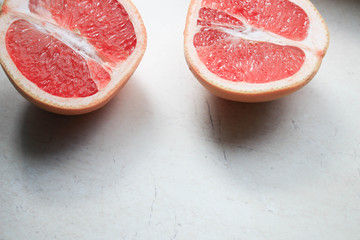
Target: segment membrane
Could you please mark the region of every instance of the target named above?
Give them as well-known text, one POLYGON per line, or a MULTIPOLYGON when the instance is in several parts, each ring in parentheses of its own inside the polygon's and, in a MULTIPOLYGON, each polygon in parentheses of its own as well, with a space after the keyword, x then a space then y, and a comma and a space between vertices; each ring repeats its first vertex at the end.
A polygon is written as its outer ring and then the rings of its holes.
MULTIPOLYGON (((25 20, 17 20, 10 25, 6 35, 6 46, 9 54, 16 66, 23 75, 41 89, 50 94, 56 96, 68 98, 77 97, 85 97, 90 96, 98 92, 98 88, 92 77, 86 60, 79 54, 59 40, 48 34, 41 32, 32 24, 25 20)), ((107 73, 102 76, 106 79, 110 79, 110 75, 107 73)))
POLYGON ((279 80, 287 78, 298 72, 305 61, 305 53, 301 48, 284 44, 279 44, 251 39, 245 39, 239 36, 236 32, 241 32, 243 36, 259 33, 270 35, 272 33, 279 35, 279 39, 284 37, 293 41, 299 41, 305 39, 308 33, 309 23, 309 19, 303 9, 291 2, 286 0, 203 0, 199 13, 197 23, 199 30, 194 36, 193 43, 200 59, 211 72, 224 79, 236 82, 259 83, 265 83, 279 80))
POLYGON ((209 8, 201 8, 199 12, 199 18, 198 23, 203 23, 198 25, 205 25, 209 26, 218 24, 222 24, 238 26, 243 26, 244 24, 238 19, 224 12, 209 8))
POLYGON ((79 32, 79 34, 87 39, 99 52, 103 57, 115 62, 120 62, 126 60, 131 54, 137 45, 137 40, 134 28, 129 16, 124 7, 120 4, 118 0, 36 0, 30 0, 29 7, 32 12, 41 16, 45 10, 50 12, 51 16, 59 25, 72 31, 79 32))
POLYGON ((134 27, 123 5, 116 0, 29 0, 29 10, 35 15, 27 16, 14 10, 13 14, 29 20, 29 21, 23 19, 14 21, 10 26, 6 35, 6 48, 15 65, 24 76, 44 91, 55 96, 70 98, 91 96, 107 86, 111 79, 110 73, 112 69, 104 68, 103 63, 108 63, 107 66, 116 66, 126 60, 133 52, 137 43, 134 27), (59 26, 48 22, 52 17, 59 26))
POLYGON ((266 42, 256 42, 230 36, 220 32, 214 33, 215 29, 208 31, 203 31, 195 35, 195 39, 207 39, 206 44, 199 45, 199 43, 196 43, 199 57, 209 70, 218 76, 224 79, 236 82, 261 83, 265 83, 282 79, 289 77, 296 73, 301 67, 305 58, 304 52, 300 48, 289 46, 282 46, 266 42))
POLYGON ((210 8, 230 15, 238 19, 243 19, 248 24, 260 29, 272 32, 288 39, 299 41, 304 40, 307 36, 310 22, 308 17, 304 10, 297 5, 287 0, 202 0, 202 8, 210 8))

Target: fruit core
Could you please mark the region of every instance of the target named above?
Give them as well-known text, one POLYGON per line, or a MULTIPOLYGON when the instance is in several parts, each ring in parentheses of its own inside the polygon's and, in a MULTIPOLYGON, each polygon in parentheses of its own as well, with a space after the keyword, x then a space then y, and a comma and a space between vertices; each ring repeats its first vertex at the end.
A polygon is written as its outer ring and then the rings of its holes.
MULTIPOLYGON (((124 62, 133 52, 137 44, 137 40, 134 28, 128 14, 122 5, 116 0, 101 1, 97 0, 80 0, 74 1, 52 0, 29 0, 29 7, 32 16, 23 17, 23 14, 11 24, 6 33, 6 48, 11 58, 20 72, 29 80, 46 92, 56 96, 67 98, 75 98, 91 96, 107 86, 111 79, 111 66, 116 66, 124 62), (71 46, 64 40, 60 30, 69 32, 76 39, 80 39, 94 50, 94 54, 87 54, 85 47, 80 44, 71 46)), ((16 16, 16 10, 10 13, 16 16)))
POLYGON ((211 72, 224 79, 236 82, 261 83, 266 83, 287 78, 297 73, 305 61, 305 52, 299 47, 292 45, 292 43, 304 41, 308 35, 309 27, 310 23, 309 18, 303 9, 288 0, 241 0, 237 1, 229 0, 203 0, 198 14, 197 25, 199 30, 194 36, 193 43, 200 59, 211 72))

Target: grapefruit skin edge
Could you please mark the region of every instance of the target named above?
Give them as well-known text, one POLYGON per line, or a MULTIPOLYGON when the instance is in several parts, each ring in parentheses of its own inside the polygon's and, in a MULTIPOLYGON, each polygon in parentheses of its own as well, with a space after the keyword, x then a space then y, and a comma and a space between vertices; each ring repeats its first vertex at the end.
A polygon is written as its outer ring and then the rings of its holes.
MULTIPOLYGON (((328 28, 323 18, 313 4, 308 0, 304 1, 309 5, 309 8, 314 12, 325 31, 326 36, 325 37, 324 48, 317 55, 318 59, 315 64, 311 66, 311 71, 297 79, 291 83, 284 84, 274 87, 258 90, 256 88, 251 90, 247 89, 236 89, 225 86, 227 84, 219 84, 212 80, 214 74, 205 73, 200 70, 200 64, 203 65, 194 54, 195 51, 188 49, 193 47, 192 42, 193 34, 190 29, 193 22, 193 14, 196 14, 194 5, 200 0, 191 0, 188 10, 184 33, 184 53, 187 64, 190 70, 200 83, 209 91, 216 96, 229 100, 241 102, 263 102, 275 100, 287 96, 303 87, 311 81, 318 71, 329 46, 329 41, 330 41, 328 28), (191 45, 191 47, 187 46, 191 45)), ((263 84, 259 84, 260 87, 263 84)))
MULTIPOLYGON (((6 49, 0 53, 0 64, 5 73, 17 91, 27 100, 37 106, 47 111, 63 115, 78 115, 88 113, 97 110, 105 105, 123 88, 139 65, 145 53, 147 45, 147 36, 146 29, 140 14, 133 3, 129 0, 118 0, 119 2, 124 3, 126 2, 126 10, 135 28, 136 35, 139 41, 134 51, 123 64, 119 72, 116 68, 111 76, 112 83, 111 87, 107 87, 91 96, 83 98, 66 98, 54 96, 38 88, 34 87, 35 85, 28 80, 24 76, 15 65, 6 49)), ((6 4, 12 1, 5 0, 2 6, 2 12, 0 7, 0 22, 2 26, 10 25, 11 22, 8 23, 8 7, 6 4)), ((0 31, 0 42, 5 42, 5 34, 8 29, 2 28, 0 31)))
MULTIPOLYGON (((235 91, 229 88, 225 88, 217 85, 207 80, 203 77, 198 69, 193 67, 189 62, 188 57, 186 57, 186 61, 190 70, 200 83, 209 91, 213 94, 221 98, 233 101, 242 102, 246 102, 251 103, 272 101, 289 95, 305 86, 305 85, 311 81, 318 71, 321 64, 321 60, 314 69, 312 74, 299 83, 297 84, 289 85, 284 88, 274 89, 264 92, 243 92, 235 91)), ((185 51, 185 55, 187 54, 185 51)))
POLYGON ((80 107, 74 106, 70 107, 56 106, 50 103, 45 99, 39 99, 39 96, 35 95, 30 92, 25 91, 23 87, 18 86, 21 85, 20 81, 11 76, 9 71, 6 69, 5 64, 2 63, 0 58, 0 64, 6 75, 12 84, 19 93, 26 99, 30 102, 44 110, 54 113, 64 115, 79 115, 89 113, 101 108, 107 104, 126 84, 139 64, 141 60, 140 58, 134 67, 133 71, 129 73, 119 85, 107 94, 106 99, 98 99, 85 107, 80 107))

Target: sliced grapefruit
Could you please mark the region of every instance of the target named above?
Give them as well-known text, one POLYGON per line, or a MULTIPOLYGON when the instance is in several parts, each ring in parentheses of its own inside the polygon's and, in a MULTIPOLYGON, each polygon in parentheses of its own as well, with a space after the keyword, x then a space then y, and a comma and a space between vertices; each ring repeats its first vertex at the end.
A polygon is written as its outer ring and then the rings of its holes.
POLYGON ((146 48, 146 31, 141 16, 133 4, 128 0, 5 0, 0 13, 0 62, 12 83, 23 96, 33 103, 46 110, 61 114, 80 114, 90 112, 103 106, 123 87, 137 67, 141 60, 146 48))
POLYGON ((258 102, 274 100, 287 95, 299 89, 309 82, 317 72, 328 47, 329 41, 329 35, 327 27, 323 19, 312 3, 307 0, 192 0, 189 7, 184 36, 184 44, 185 56, 190 69, 200 82, 212 93, 226 99, 247 102, 258 102))

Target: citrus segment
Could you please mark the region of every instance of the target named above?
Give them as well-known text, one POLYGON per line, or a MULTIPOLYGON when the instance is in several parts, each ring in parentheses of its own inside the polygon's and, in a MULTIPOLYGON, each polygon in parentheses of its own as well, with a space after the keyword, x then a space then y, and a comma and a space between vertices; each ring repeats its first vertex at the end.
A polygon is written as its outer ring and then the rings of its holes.
POLYGON ((0 62, 16 89, 27 99, 41 108, 55 113, 71 115, 91 112, 105 105, 127 82, 139 64, 145 52, 147 39, 146 30, 140 15, 136 8, 130 0, 6 0, 0 10, 0 48, 6 50, 0 52, 0 62))
POLYGON ((214 24, 222 24, 220 23, 237 26, 241 26, 244 25, 240 20, 222 11, 219 11, 215 9, 209 8, 201 8, 199 12, 199 17, 198 24, 201 25, 210 26, 214 24))
POLYGON ((7 32, 6 39, 6 44, 7 50, 13 61, 22 74, 29 80, 34 83, 42 90, 55 96, 64 97, 84 97, 92 95, 96 93, 98 89, 90 74, 88 66, 84 58, 62 42, 52 36, 41 32, 35 28, 32 24, 25 20, 17 20, 11 24, 7 32))
MULTIPOLYGON (((205 47, 210 46, 220 41, 221 40, 226 38, 230 36, 230 35, 224 32, 213 29, 208 28, 204 28, 199 32, 195 34, 194 39, 194 45, 199 51, 207 49, 203 47, 205 47)), ((216 54, 215 56, 212 57, 216 57, 216 54)))
POLYGON ((91 59, 88 60, 88 64, 91 74, 91 75, 99 90, 103 89, 104 88, 108 85, 111 80, 111 76, 110 75, 100 64, 95 61, 91 59))
POLYGON ((293 75, 301 68, 305 60, 305 54, 300 48, 289 46, 282 46, 271 43, 250 41, 234 37, 221 31, 211 30, 204 30, 194 35, 194 44, 197 50, 200 59, 211 72, 224 79, 237 82, 245 81, 251 83, 264 83, 283 79, 293 75))
POLYGON ((128 14, 118 0, 109 0, 105 1, 97 0, 80 0, 74 1, 54 0, 50 1, 46 0, 30 0, 29 7, 33 13, 42 14, 44 9, 50 12, 54 20, 61 26, 69 29, 73 31, 77 31, 91 43, 99 52, 112 61, 117 62, 125 60, 135 49, 137 40, 133 25, 129 18, 128 14))
POLYGON ((237 82, 260 83, 265 83, 286 78, 296 73, 301 67, 305 60, 305 53, 300 49, 296 47, 256 41, 244 40, 236 34, 239 32, 248 37, 252 34, 265 36, 270 34, 265 31, 270 31, 293 40, 305 39, 308 28, 308 18, 305 12, 299 7, 293 3, 286 0, 266 1, 255 0, 245 1, 223 0, 203 0, 199 12, 197 24, 199 25, 200 31, 194 35, 194 45, 198 53, 200 59, 211 72, 224 79, 237 82), (240 20, 241 18, 246 24, 246 25, 240 20))
POLYGON ((184 35, 185 56, 190 69, 200 82, 209 90, 216 95, 231 100, 249 102, 270 101, 287 95, 301 88, 312 79, 318 70, 329 45, 329 35, 326 24, 319 13, 309 0, 191 0, 184 35))
POLYGON ((294 40, 302 40, 306 38, 309 25, 309 19, 305 11, 297 5, 287 0, 248 0, 244 1, 234 0, 202 0, 202 7, 212 8, 224 13, 232 15, 237 18, 244 19, 249 25, 266 30, 287 38, 294 40))

